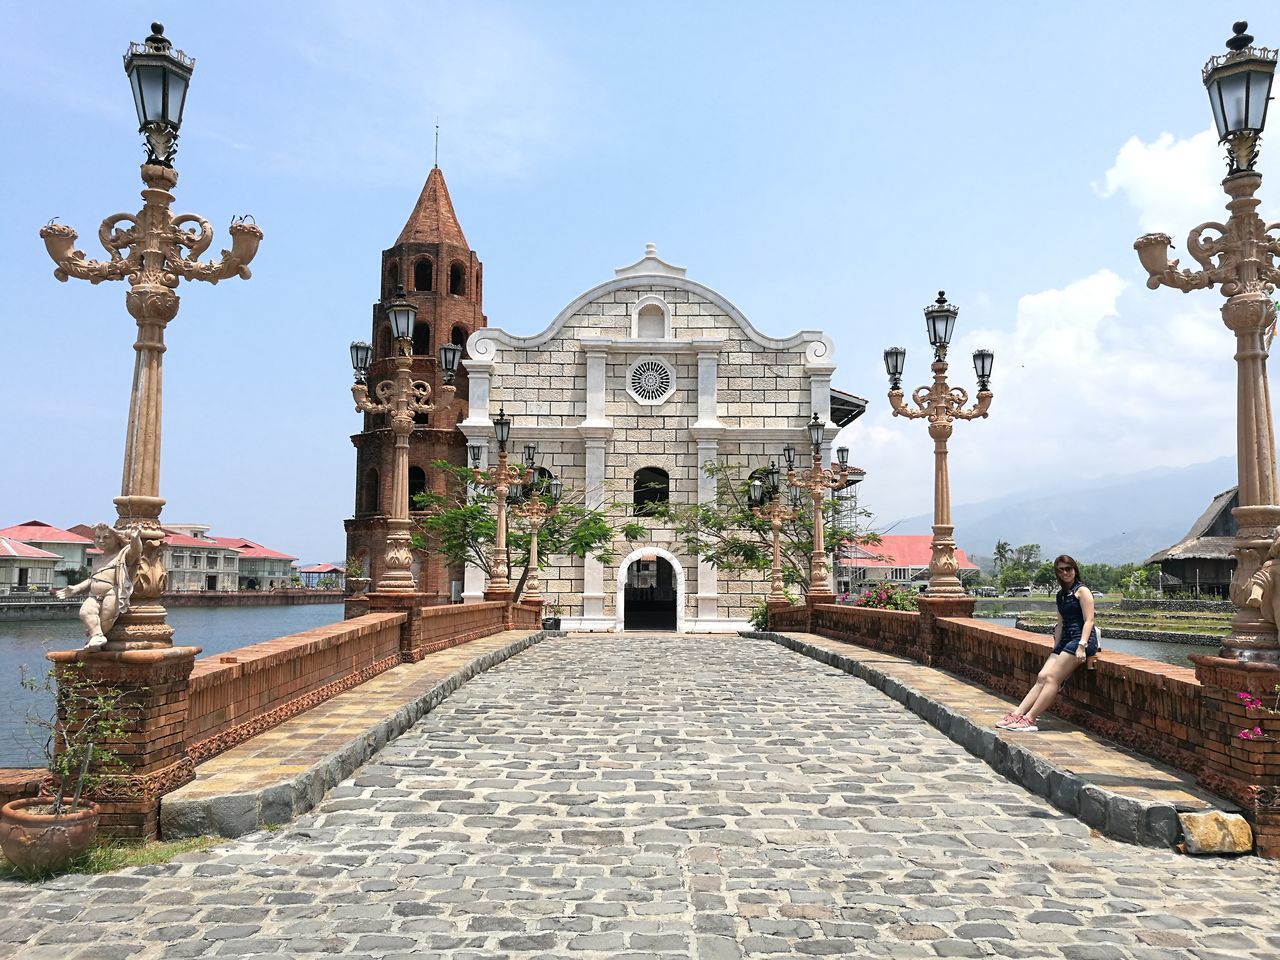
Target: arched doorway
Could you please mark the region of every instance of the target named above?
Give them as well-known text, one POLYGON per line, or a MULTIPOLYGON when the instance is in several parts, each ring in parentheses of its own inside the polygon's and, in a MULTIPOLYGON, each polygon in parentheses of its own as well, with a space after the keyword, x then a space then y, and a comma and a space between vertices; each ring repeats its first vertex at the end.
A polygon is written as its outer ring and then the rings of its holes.
POLYGON ((655 554, 645 554, 628 565, 623 591, 623 628, 629 630, 675 630, 677 626, 677 585, 674 567, 668 560, 655 554))

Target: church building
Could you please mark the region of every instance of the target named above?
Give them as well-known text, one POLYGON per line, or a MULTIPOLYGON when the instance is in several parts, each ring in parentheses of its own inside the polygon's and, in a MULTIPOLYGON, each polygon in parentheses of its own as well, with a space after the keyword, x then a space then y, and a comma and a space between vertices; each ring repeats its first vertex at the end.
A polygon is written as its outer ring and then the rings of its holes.
MULTIPOLYGON (((822 457, 829 463, 831 439, 866 408, 863 400, 832 389, 833 343, 827 334, 810 328, 778 340, 760 333, 726 297, 659 258, 651 243, 641 259, 574 299, 539 333, 524 337, 481 325, 469 336, 464 366, 469 378, 469 413, 460 425, 467 441, 484 446, 491 464, 497 456, 492 419, 501 411, 513 419, 508 450, 518 451, 529 441, 537 443, 538 464, 584 495, 586 505, 636 512, 645 523, 643 504, 649 498, 708 503, 715 500, 715 482, 701 466, 716 459, 743 466, 743 474, 777 460, 788 443, 800 450, 797 467, 809 465, 807 423, 815 413, 828 425, 822 457)), ((565 629, 605 631, 636 627, 719 632, 744 628, 751 607, 768 593, 768 577, 723 573, 688 552, 671 531, 649 525, 644 542, 616 542, 614 563, 568 557, 548 557, 542 577, 546 601, 560 601, 565 629)), ((464 598, 481 599, 485 582, 479 569, 467 568, 464 598)))

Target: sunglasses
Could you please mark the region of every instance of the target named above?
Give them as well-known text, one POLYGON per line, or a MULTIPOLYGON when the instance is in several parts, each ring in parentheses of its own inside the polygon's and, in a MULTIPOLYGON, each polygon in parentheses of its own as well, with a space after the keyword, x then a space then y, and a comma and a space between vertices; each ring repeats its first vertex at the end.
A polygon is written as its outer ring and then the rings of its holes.
POLYGON ((1055 568, 1056 572, 1067 572, 1074 571, 1076 568, 1068 566, 1060 566, 1055 568))

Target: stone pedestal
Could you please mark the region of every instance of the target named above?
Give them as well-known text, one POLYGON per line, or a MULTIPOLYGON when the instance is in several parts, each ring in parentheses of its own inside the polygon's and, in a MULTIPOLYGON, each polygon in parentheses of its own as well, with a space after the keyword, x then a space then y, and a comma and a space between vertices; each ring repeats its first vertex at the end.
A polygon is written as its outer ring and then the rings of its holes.
POLYGON ((1259 855, 1280 859, 1280 717, 1261 710, 1248 710, 1238 693, 1247 692, 1271 706, 1276 702, 1276 687, 1280 682, 1280 667, 1274 664, 1242 661, 1206 655, 1191 655, 1202 690, 1200 724, 1202 765, 1197 779, 1206 788, 1238 803, 1254 828, 1255 849, 1259 855), (1262 737, 1247 739, 1240 737, 1241 730, 1252 731, 1261 727, 1262 737))
POLYGON ((423 606, 428 605, 430 599, 426 595, 415 592, 373 592, 366 595, 366 605, 361 613, 374 613, 403 612, 408 616, 402 626, 400 649, 402 661, 408 663, 419 662, 424 656, 428 638, 424 637, 421 623, 423 606))
POLYGON ((976 606, 976 599, 965 596, 953 596, 931 597, 925 594, 918 598, 920 617, 920 655, 922 663, 931 666, 940 664, 945 657, 941 633, 936 627, 936 620, 943 618, 965 618, 972 617, 976 606))
POLYGON ((122 691, 128 729, 124 742, 116 746, 125 771, 117 781, 90 796, 102 807, 101 829, 107 836, 153 840, 157 835, 160 797, 194 779, 194 765, 187 752, 185 737, 190 673, 201 647, 171 647, 140 650, 108 651, 79 650, 50 652, 47 656, 55 665, 55 674, 74 668, 89 683, 122 691), (71 667, 78 662, 84 667, 71 667))

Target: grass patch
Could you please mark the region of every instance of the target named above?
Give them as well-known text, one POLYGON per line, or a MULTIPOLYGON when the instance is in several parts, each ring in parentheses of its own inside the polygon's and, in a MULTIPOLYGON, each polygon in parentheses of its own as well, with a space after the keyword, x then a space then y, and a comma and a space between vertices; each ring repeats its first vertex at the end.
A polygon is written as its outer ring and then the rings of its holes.
MULTIPOLYGON (((1147 614, 1132 611, 1114 612, 1100 610, 1097 622, 1103 628, 1104 640, 1108 628, 1121 629, 1146 630, 1175 634, 1180 633, 1193 633, 1225 637, 1230 631, 1230 614, 1217 615, 1205 613, 1147 614)), ((1021 619, 1027 623, 1045 626, 1051 626, 1056 623, 1056 614, 1039 611, 1022 614, 1021 619)))
POLYGON ((182 854, 211 848, 227 841, 220 837, 197 837, 165 841, 137 841, 101 838, 86 852, 52 873, 34 874, 25 873, 0 855, 0 879, 36 882, 58 876, 73 874, 94 874, 110 872, 126 868, 163 864, 182 854))

